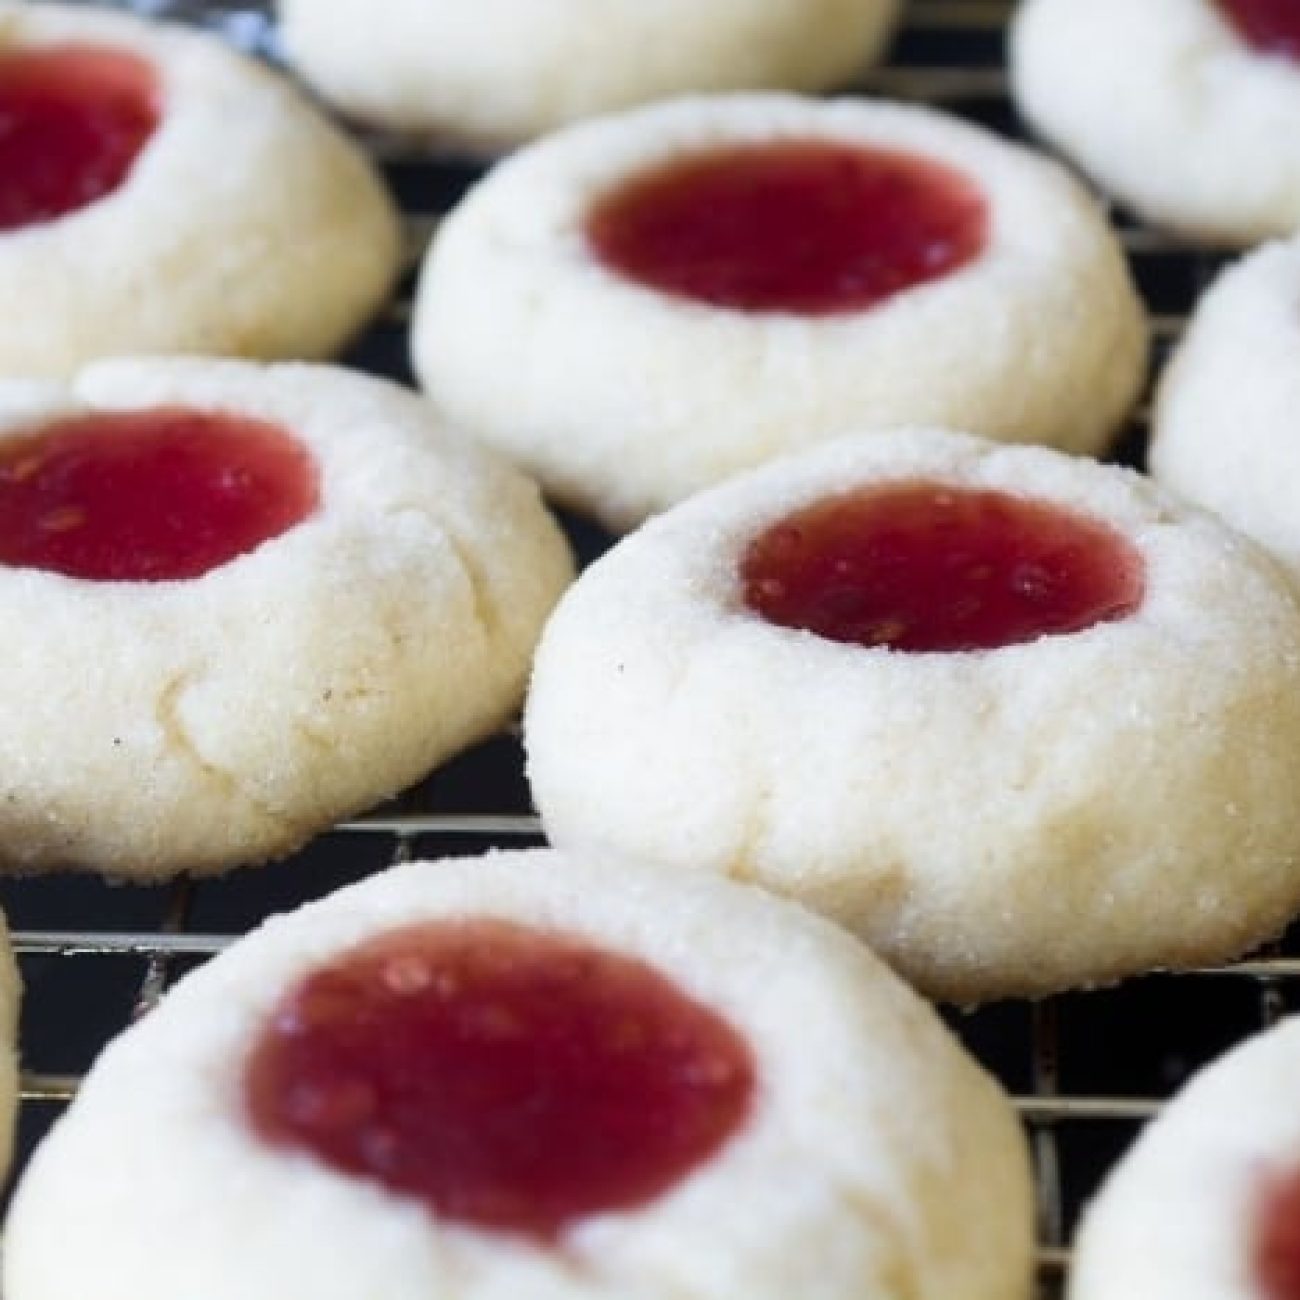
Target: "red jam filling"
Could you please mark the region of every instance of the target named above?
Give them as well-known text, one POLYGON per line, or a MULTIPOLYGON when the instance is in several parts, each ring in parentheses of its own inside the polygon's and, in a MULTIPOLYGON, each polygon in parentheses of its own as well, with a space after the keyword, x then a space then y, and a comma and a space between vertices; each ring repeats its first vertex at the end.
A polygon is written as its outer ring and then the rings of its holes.
POLYGON ((1300 61, 1300 0, 1218 0, 1219 6, 1244 40, 1261 53, 1282 55, 1300 61))
POLYGON ((1130 543, 1107 526, 1056 506, 995 491, 963 489, 927 481, 870 487, 824 500, 780 521, 752 541, 740 565, 745 601, 750 609, 774 624, 813 632, 834 641, 906 651, 985 650, 1029 642, 1045 635, 1069 633, 1128 616, 1141 605, 1145 567, 1130 543))
POLYGON ((98 580, 161 580, 197 577, 287 531, 317 508, 318 488, 315 463, 302 443, 273 425, 239 417, 180 409, 158 409, 73 417, 0 442, 0 563, 98 580))
POLYGON ((123 51, 88 45, 67 45, 0 54, 0 231, 10 231, 55 219, 84 207, 116 190, 126 179, 136 159, 158 125, 160 114, 158 83, 154 71, 143 59, 123 51))
POLYGON ((1262 1300, 1300 1300, 1300 1171, 1288 1176, 1270 1179, 1263 1184, 1255 1230, 1252 1265, 1262 1300))
POLYGON ((308 1151, 330 1166, 423 1201, 437 1215, 470 1225, 549 1240, 588 1214, 636 1208, 663 1194, 712 1156, 746 1119, 755 1085, 753 1057, 734 1029, 644 963, 562 936, 486 919, 411 927, 373 940, 310 976, 282 1000, 255 1046, 244 1080, 253 1127, 269 1143, 308 1151))
POLYGON ((924 158, 830 141, 797 140, 736 146, 668 165, 632 179, 596 204, 586 223, 587 240, 603 263, 632 280, 667 293, 726 308, 823 315, 864 310, 899 292, 954 272, 979 256, 987 241, 988 207, 978 188, 962 174, 924 158))

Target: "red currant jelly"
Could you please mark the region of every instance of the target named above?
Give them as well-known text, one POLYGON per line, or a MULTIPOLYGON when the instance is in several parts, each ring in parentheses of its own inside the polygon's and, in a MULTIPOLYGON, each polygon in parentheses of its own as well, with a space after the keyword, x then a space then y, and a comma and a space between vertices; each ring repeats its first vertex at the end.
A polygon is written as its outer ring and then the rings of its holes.
POLYGON ((424 1202, 437 1216, 473 1226, 550 1241, 585 1215, 638 1208, 667 1191, 717 1152, 748 1115, 756 1080, 752 1054, 733 1028, 644 963, 567 937, 490 919, 415 926, 374 939, 312 974, 281 1001, 251 1053, 245 1077, 247 1104, 254 1128, 268 1143, 309 1152, 331 1167, 424 1202))
POLYGON ((1261 53, 1283 55, 1295 60, 1300 60, 1300 0, 1218 0, 1220 8, 1244 40, 1261 53))
POLYGON ((154 581, 197 577, 279 535, 307 517, 318 505, 318 479, 314 460, 302 443, 274 425, 230 415, 171 408, 73 417, 0 442, 0 563, 89 579, 154 581))
POLYGON ((598 202, 587 218, 585 235, 600 261, 633 281, 666 293, 725 308, 820 315, 861 311, 905 290, 940 278, 974 261, 987 243, 987 202, 974 183, 951 168, 922 157, 827 140, 788 140, 734 146, 676 162, 631 179, 598 202))
POLYGON ((1253 1270, 1260 1289, 1261 1300, 1300 1300, 1300 1170, 1288 1176, 1270 1179, 1263 1184, 1253 1243, 1253 1270))
POLYGON ((1132 614, 1142 602, 1144 563, 1129 542, 1106 525, 1057 506, 999 492, 911 481, 867 488, 823 500, 780 521, 752 541, 740 564, 744 598, 748 608, 774 624, 812 632, 838 642, 916 652, 986 650, 1029 642, 1046 635, 1070 633, 1132 614))
POLYGON ((155 72, 145 60, 125 51, 88 45, 64 45, 0 53, 0 231, 11 231, 49 221, 78 210, 119 189, 160 121, 160 95, 155 72))

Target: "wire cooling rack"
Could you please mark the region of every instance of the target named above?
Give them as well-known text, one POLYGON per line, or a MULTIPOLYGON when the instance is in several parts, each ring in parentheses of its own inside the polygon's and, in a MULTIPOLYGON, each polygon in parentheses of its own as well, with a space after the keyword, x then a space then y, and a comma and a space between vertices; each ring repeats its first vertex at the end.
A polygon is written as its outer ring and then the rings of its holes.
MULTIPOLYGON (((517 733, 510 730, 468 753, 389 806, 331 830, 290 861, 217 880, 155 888, 110 887, 86 878, 33 879, 2 886, 27 988, 23 1017, 23 1074, 19 1164, 75 1091, 81 1077, 104 1042, 152 1006, 175 979, 267 916, 403 860, 542 842, 524 781, 517 733)), ((1058 1297, 1078 1209, 1141 1125, 1192 1070, 1294 1007, 1300 987, 1300 944, 1295 936, 1269 952, 1227 968, 1131 981, 1117 989, 1055 998, 1038 1004, 1009 1003, 948 1017, 956 1032, 1014 1094, 1031 1136, 1036 1161, 1042 1297, 1058 1297)), ((862 81, 862 92, 936 104, 1014 137, 1024 134, 1007 99, 1003 49, 1010 0, 912 0, 890 64, 862 81)), ((1198 293, 1218 268, 1220 260, 1153 232, 1117 213, 1116 220, 1154 319, 1156 365, 1162 360, 1198 293)), ((412 273, 438 219, 482 170, 471 162, 432 158, 414 143, 381 134, 364 137, 404 208, 412 273)), ((274 24, 265 5, 178 0, 118 0, 119 7, 195 21, 268 58, 279 57, 274 24)), ((353 365, 409 380, 404 347, 412 284, 409 274, 391 305, 346 359, 353 365)), ((579 554, 590 558, 607 543, 595 529, 569 520, 579 554)), ((1145 431, 1139 418, 1116 454, 1140 461, 1145 431)))

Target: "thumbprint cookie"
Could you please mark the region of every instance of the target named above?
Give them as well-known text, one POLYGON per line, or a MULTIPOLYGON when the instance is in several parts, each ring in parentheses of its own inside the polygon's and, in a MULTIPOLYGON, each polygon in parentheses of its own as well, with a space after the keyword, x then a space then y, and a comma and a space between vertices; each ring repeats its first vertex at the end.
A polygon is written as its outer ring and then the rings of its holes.
POLYGON ((380 381, 320 366, 166 359, 102 361, 67 384, 0 385, 0 607, 7 627, 0 703, 0 865, 20 872, 77 866, 137 880, 208 871, 285 854, 336 819, 394 793, 507 719, 518 703, 539 628, 572 572, 567 547, 532 484, 489 452, 444 429, 419 397, 380 381))
POLYGON ((383 21, 376 21, 372 0, 278 0, 285 46, 298 71, 331 101, 358 119, 404 131, 428 133, 441 142, 478 151, 508 147, 581 118, 683 93, 740 89, 825 90, 845 83, 880 56, 900 8, 899 0, 659 0, 485 0, 468 6, 449 0, 384 0, 383 21))
POLYGON ((1300 906, 1300 613, 1284 573, 1251 543, 1130 471, 1060 454, 928 430, 854 436, 737 478, 655 519, 591 566, 558 606, 539 647, 525 723, 529 775, 545 828, 559 847, 639 856, 678 869, 748 879, 811 905, 852 928, 928 994, 963 1002, 1094 984, 1155 967, 1180 967, 1225 958, 1278 933, 1300 906))
POLYGON ((848 935, 799 908, 730 882, 540 851, 405 865, 268 924, 186 979, 99 1058, 72 1106, 28 1166, 5 1229, 4 1290, 7 1300, 308 1300, 504 1300, 625 1300, 673 1295, 703 1300, 900 1297, 922 1300, 1028 1300, 1031 1268, 1031 1193, 1023 1134, 1003 1092, 960 1049, 933 1012, 848 935))
POLYGON ((384 298, 398 267, 400 250, 397 214, 376 175, 357 149, 281 78, 206 33, 81 5, 0 3, 0 299, 7 305, 0 324, 0 375, 66 377, 95 358, 134 353, 209 353, 264 358, 327 356, 348 340, 384 298))
POLYGON ((1300 5, 1284 0, 1024 0, 1015 22, 1011 43, 1013 92, 1026 119, 1101 185, 1145 219, 1200 242, 1243 247, 1300 229, 1300 144, 1292 125, 1300 114, 1300 5))
POLYGON ((820 102, 770 95, 694 99, 632 112, 573 129, 522 152, 490 174, 440 228, 422 275, 413 328, 414 364, 431 399, 448 418, 525 465, 554 497, 621 529, 732 473, 853 428, 883 428, 911 422, 953 425, 1008 441, 1046 442, 1090 453, 1106 446, 1140 386, 1145 356, 1145 321, 1118 244, 1088 194, 1058 166, 975 127, 929 110, 861 101, 820 102))
POLYGON ((1078 1236, 1070 1300, 1295 1300, 1300 1294, 1300 1120, 1294 1100, 1300 1087, 1300 1020, 1293 1018, 1243 1043, 1195 1076, 1141 1135, 1111 1175, 1086 1213, 1078 1236))
POLYGON ((1158 389, 1149 457, 1152 473, 1176 492, 1207 507, 1269 549, 1293 571, 1300 571, 1300 448, 1295 435, 1296 412, 1300 409, 1300 324, 1295 307, 1300 300, 1300 243, 1275 244, 1262 248, 1222 274, 1200 302, 1158 389))

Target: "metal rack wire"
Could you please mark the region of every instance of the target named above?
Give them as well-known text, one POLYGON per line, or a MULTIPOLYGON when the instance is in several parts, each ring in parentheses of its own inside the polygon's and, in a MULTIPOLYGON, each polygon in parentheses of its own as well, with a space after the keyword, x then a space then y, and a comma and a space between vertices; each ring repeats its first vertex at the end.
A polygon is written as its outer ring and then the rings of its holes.
MULTIPOLYGON (((88 880, 35 880, 7 885, 4 893, 27 986, 20 1151, 27 1151, 71 1096, 94 1055, 110 1036, 154 1005, 173 980, 269 914, 377 870, 413 858, 541 841, 528 803, 517 736, 509 732, 466 755, 391 806, 334 829, 289 862, 213 882, 185 882, 161 889, 113 889, 88 880)), ((1042 1293, 1054 1298, 1068 1262, 1067 1243, 1080 1206, 1140 1125, 1193 1069, 1289 1009, 1300 986, 1300 945, 1293 941, 1229 968, 1133 981, 1117 989, 1057 998, 1035 1005, 1005 1004, 949 1017, 956 1031, 1014 1093, 1033 1142, 1037 1175, 1042 1293)), ((912 0, 892 63, 863 81, 863 92, 937 104, 1012 135, 1021 134, 1007 99, 1001 48, 1011 0, 912 0)), ((1116 222, 1154 316, 1157 365, 1179 332, 1190 305, 1221 262, 1119 216, 1116 222)), ((478 173, 475 164, 433 159, 411 141, 375 134, 366 138, 406 211, 412 268, 441 215, 478 173)), ((268 5, 200 0, 117 0, 119 6, 201 22, 266 57, 278 56, 268 5)), ((404 333, 410 310, 409 283, 348 359, 355 365, 406 378, 404 333)), ((599 551, 604 539, 574 522, 579 553, 599 551)), ((1119 454, 1140 457, 1144 430, 1137 424, 1119 454)))

